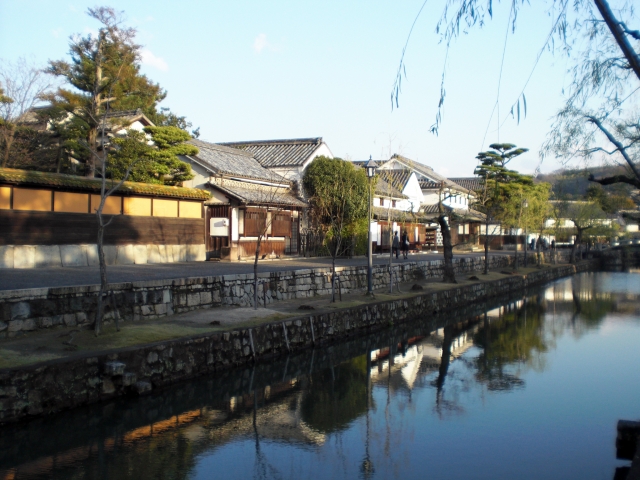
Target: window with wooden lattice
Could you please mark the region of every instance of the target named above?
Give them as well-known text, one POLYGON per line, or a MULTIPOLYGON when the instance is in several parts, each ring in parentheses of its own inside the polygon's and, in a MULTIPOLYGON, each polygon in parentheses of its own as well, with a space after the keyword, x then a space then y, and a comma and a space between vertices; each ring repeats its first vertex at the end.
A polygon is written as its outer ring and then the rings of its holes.
POLYGON ((272 236, 287 237, 291 237, 291 216, 290 212, 273 212, 272 215, 273 221, 272 219, 271 232, 272 236))
POLYGON ((245 214, 244 225, 244 235, 250 237, 254 236, 258 236, 265 233, 266 228, 266 212, 258 210, 247 210, 245 214))

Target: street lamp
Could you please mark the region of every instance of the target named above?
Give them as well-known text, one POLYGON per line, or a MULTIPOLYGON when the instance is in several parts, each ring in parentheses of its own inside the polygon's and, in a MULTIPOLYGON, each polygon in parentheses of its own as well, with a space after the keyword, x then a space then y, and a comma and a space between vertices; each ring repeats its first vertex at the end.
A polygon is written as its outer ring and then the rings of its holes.
POLYGON ((369 180, 369 192, 368 215, 368 286, 367 295, 373 295, 373 268, 372 245, 371 218, 372 220, 372 186, 371 188, 372 179, 375 175, 378 166, 375 161, 373 161, 370 155, 370 158, 365 167, 366 174, 369 180))

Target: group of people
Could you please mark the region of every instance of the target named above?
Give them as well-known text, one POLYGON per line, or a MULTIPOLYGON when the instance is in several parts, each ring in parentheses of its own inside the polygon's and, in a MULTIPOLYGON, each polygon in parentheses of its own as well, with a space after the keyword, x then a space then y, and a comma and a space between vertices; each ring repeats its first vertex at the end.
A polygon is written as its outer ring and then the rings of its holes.
POLYGON ((552 241, 550 246, 547 240, 538 236, 537 240, 534 238, 532 238, 529 244, 529 250, 533 251, 539 249, 545 251, 551 247, 551 249, 555 249, 555 240, 552 241))
POLYGON ((396 258, 399 258, 399 250, 401 250, 403 255, 403 259, 408 259, 409 247, 410 246, 409 237, 407 231, 405 230, 402 235, 402 238, 399 238, 399 232, 395 230, 392 245, 392 253, 395 253, 396 258))

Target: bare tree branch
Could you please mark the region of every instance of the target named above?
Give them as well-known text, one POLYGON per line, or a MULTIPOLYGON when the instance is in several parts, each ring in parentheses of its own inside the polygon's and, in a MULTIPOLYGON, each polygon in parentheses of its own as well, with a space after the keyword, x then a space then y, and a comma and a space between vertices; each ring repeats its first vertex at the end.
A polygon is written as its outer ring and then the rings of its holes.
POLYGON ((633 38, 637 40, 640 40, 640 30, 630 30, 625 23, 625 22, 620 21, 619 23, 625 33, 633 38))
POLYGON ((627 152, 626 148, 614 136, 600 121, 600 120, 593 116, 586 116, 587 120, 597 126, 597 127, 617 149, 623 157, 638 180, 640 181, 640 173, 632 160, 627 152))
POLYGON ((588 178, 589 181, 601 184, 602 185, 609 185, 619 183, 626 183, 634 186, 640 189, 640 181, 639 179, 623 175, 617 175, 596 179, 593 174, 590 174, 588 178))

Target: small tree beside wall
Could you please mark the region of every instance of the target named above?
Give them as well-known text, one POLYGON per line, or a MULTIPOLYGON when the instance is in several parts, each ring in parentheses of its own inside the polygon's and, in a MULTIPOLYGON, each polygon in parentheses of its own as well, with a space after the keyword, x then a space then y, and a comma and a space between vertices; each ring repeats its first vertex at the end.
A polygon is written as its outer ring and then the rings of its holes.
POLYGON ((328 247, 332 258, 332 302, 335 302, 335 267, 336 259, 341 251, 345 238, 349 238, 357 229, 357 224, 368 216, 368 181, 364 169, 358 169, 351 163, 338 158, 331 158, 320 156, 315 159, 306 170, 303 180, 303 186, 309 198, 312 220, 325 232, 325 243, 328 247))

